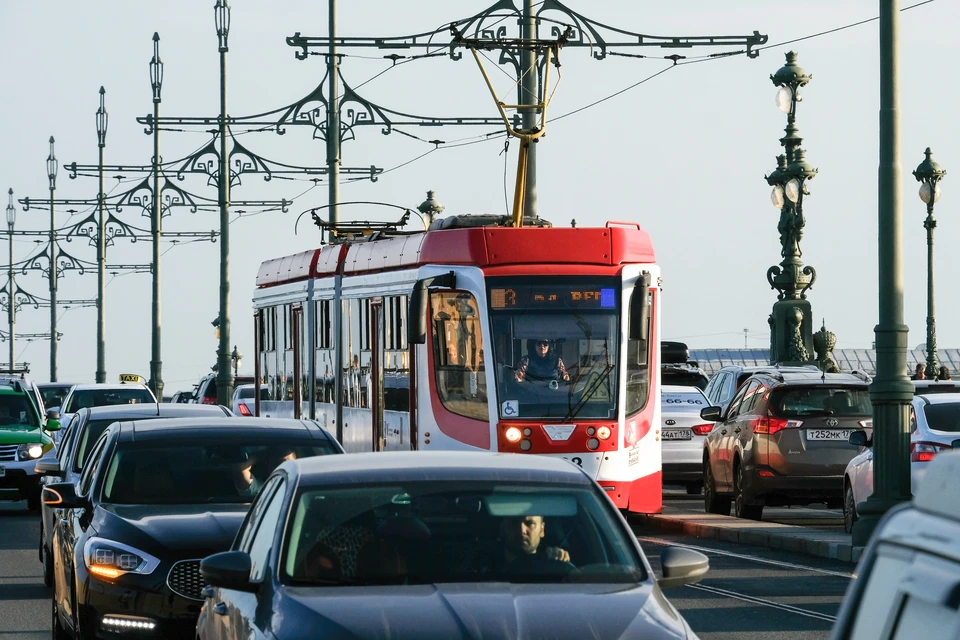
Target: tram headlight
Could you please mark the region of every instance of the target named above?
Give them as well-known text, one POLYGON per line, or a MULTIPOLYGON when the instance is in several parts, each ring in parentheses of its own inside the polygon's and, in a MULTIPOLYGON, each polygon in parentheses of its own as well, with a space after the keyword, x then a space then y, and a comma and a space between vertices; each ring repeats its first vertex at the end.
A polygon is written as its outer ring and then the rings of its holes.
POLYGON ((597 429, 596 436, 601 440, 607 440, 611 435, 611 429, 606 426, 602 426, 597 429))
POLYGON ((509 427, 505 432, 505 437, 508 442, 512 443, 516 443, 520 441, 522 437, 522 433, 520 429, 516 427, 509 427))

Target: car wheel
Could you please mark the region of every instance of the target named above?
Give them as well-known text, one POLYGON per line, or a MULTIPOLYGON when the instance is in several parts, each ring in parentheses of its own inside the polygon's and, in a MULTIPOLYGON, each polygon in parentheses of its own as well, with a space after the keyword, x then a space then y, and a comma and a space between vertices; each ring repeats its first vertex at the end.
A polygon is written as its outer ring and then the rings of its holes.
POLYGON ((51 608, 52 614, 51 627, 52 631, 51 640, 69 640, 69 636, 62 626, 58 614, 58 609, 55 597, 51 599, 52 606, 51 608))
POLYGON ((51 556, 51 552, 44 547, 41 552, 42 556, 43 580, 45 585, 49 587, 53 585, 53 562, 51 556))
POLYGON ((686 493, 690 495, 699 495, 703 489, 703 485, 699 483, 690 484, 686 485, 686 493))
POLYGON ((854 525, 858 518, 855 499, 852 488, 852 485, 847 482, 844 489, 843 517, 844 523, 844 528, 847 533, 852 533, 854 525))
POLYGON ((715 480, 708 460, 704 460, 704 483, 703 487, 704 503, 705 512, 714 514, 725 515, 730 515, 731 498, 727 496, 719 496, 716 492, 715 480))
POLYGON ((743 492, 743 466, 738 461, 734 468, 734 509, 736 517, 744 519, 759 520, 762 518, 763 505, 753 505, 747 504, 747 498, 743 492))

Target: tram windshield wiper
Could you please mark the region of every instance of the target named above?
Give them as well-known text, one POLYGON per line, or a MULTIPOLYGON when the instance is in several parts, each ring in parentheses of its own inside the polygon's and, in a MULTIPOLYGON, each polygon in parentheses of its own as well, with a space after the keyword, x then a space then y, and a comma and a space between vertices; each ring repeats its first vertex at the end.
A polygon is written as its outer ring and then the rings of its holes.
POLYGON ((605 381, 609 382, 608 376, 614 366, 614 362, 609 362, 603 371, 591 385, 583 391, 580 399, 563 418, 564 422, 577 415, 581 409, 586 403, 596 392, 605 381))

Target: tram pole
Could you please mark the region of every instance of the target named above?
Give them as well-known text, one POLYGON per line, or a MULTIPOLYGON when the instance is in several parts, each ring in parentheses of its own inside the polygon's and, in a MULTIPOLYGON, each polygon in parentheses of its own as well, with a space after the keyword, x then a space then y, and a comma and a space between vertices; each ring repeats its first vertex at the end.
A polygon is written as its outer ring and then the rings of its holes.
POLYGON ((159 122, 159 109, 161 100, 163 65, 159 55, 159 36, 156 31, 153 36, 153 56, 149 64, 153 105, 153 148, 151 225, 152 247, 152 316, 150 378, 149 385, 158 400, 162 400, 163 394, 161 346, 161 297, 160 246, 162 231, 162 205, 160 189, 159 122))
POLYGON ((326 141, 327 145, 328 195, 330 232, 329 241, 333 242, 336 236, 335 230, 339 220, 338 204, 339 200, 339 179, 341 159, 340 138, 340 116, 339 93, 339 62, 336 41, 336 0, 329 0, 329 49, 326 62, 327 70, 329 96, 328 100, 326 141))
POLYGON ((215 20, 219 43, 220 65, 220 109, 219 124, 220 150, 218 184, 219 188, 220 232, 220 273, 219 338, 217 384, 217 402, 224 406, 230 406, 233 392, 234 379, 230 358, 230 329, 229 306, 230 297, 229 270, 229 224, 230 172, 227 139, 228 133, 227 116, 226 59, 228 49, 228 38, 230 19, 230 6, 226 0, 218 0, 215 6, 215 20))
MULTIPOLYGON (((520 51, 521 69, 520 97, 518 104, 532 106, 522 110, 522 127, 528 133, 535 128, 537 123, 537 114, 532 105, 538 105, 538 67, 537 52, 531 47, 525 47, 520 51)), ((528 144, 525 172, 523 217, 537 218, 536 162, 536 142, 532 140, 528 144)), ((538 33, 535 6, 540 3, 535 0, 524 0, 521 38, 528 41, 536 40, 538 33)))
POLYGON ((105 89, 102 85, 99 92, 100 104, 95 116, 96 128, 98 143, 98 174, 99 186, 98 195, 97 248, 98 291, 97 300, 97 347, 95 381, 102 384, 106 382, 105 359, 105 258, 106 249, 104 171, 104 151, 107 131, 108 115, 105 106, 105 89))
POLYGON ((49 138, 50 150, 46 163, 48 173, 50 197, 50 229, 49 234, 50 250, 49 281, 50 311, 50 334, 51 338, 50 355, 50 369, 49 376, 50 382, 57 382, 57 353, 58 349, 57 330, 57 282, 58 278, 57 261, 57 252, 58 248, 56 236, 55 213, 54 205, 58 164, 54 151, 54 136, 49 138))

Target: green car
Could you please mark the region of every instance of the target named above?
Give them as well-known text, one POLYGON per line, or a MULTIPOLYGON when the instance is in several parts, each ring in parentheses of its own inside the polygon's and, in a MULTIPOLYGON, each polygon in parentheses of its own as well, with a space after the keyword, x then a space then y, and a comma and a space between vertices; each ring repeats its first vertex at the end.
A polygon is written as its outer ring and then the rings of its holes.
POLYGON ((54 442, 51 432, 60 430, 59 414, 53 411, 49 412, 45 419, 40 417, 35 404, 31 399, 28 383, 18 380, 11 380, 0 383, 0 500, 19 500, 26 499, 31 510, 40 510, 40 476, 35 469, 37 462, 44 458, 55 459, 54 442))

